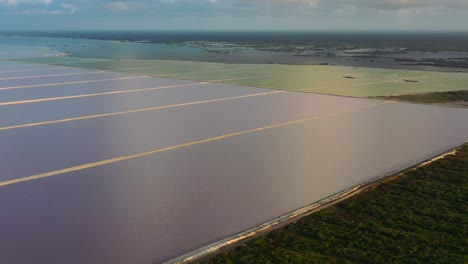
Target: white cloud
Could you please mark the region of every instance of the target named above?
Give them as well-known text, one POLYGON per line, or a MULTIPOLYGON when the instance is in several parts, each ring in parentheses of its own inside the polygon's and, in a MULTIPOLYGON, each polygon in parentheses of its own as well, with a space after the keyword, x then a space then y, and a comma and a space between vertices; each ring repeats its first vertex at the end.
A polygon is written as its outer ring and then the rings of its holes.
POLYGON ((409 17, 448 17, 468 15, 468 0, 342 0, 0 0, 0 6, 6 6, 0 12, 21 13, 28 13, 73 14, 78 12, 82 14, 94 14, 114 12, 119 13, 134 13, 143 16, 157 12, 162 16, 166 15, 170 16, 205 15, 220 15, 230 17, 268 16, 273 17, 337 17, 341 18, 346 17, 400 17, 404 16, 409 17))
MULTIPOLYGON (((357 8, 367 8, 387 10, 393 10, 413 8, 419 8, 417 7, 426 8, 436 6, 443 6, 449 8, 468 8, 468 0, 446 0, 442 1, 438 0, 258 0, 254 1, 250 0, 217 0, 218 3, 239 3, 259 6, 259 7, 268 5, 287 6, 310 6, 314 7, 321 6, 331 9, 339 9, 346 5, 349 6, 353 6, 357 8)), ((195 2, 192 0, 179 0, 176 2, 195 2)), ((175 2, 175 0, 160 0, 164 2, 175 2)), ((199 0, 198 2, 203 2, 203 0, 199 0)))
POLYGON ((0 4, 14 5, 23 4, 21 3, 38 4, 43 4, 48 5, 52 3, 54 1, 52 0, 0 0, 0 4))
MULTIPOLYGON (((449 17, 455 15, 468 15, 468 0, 446 0, 442 1, 438 0, 217 0, 217 6, 224 8, 224 12, 234 16, 240 12, 248 12, 258 14, 271 14, 275 16, 298 16, 315 17, 319 16, 356 17, 375 17, 381 15, 397 17, 405 16, 426 17, 449 17)), ((207 0, 159 0, 166 2, 171 1, 179 4, 196 2, 201 3, 207 0)))
POLYGON ((468 1, 464 0, 447 0, 443 1, 437 0, 381 0, 377 1, 371 0, 345 0, 344 2, 360 7, 366 7, 378 9, 397 9, 420 8, 426 8, 436 6, 443 6, 452 8, 461 7, 468 7, 468 1))
POLYGON ((65 13, 75 14, 77 9, 76 6, 69 4, 62 3, 60 6, 65 13))
MULTIPOLYGON (((56 3, 52 4, 53 0, 42 0, 38 1, 34 1, 34 4, 30 4, 17 11, 24 15, 32 15, 36 14, 47 15, 53 15, 74 14, 77 12, 77 8, 75 5, 64 3, 56 3)), ((16 3, 10 4, 15 6, 21 3, 29 3, 28 1, 25 0, 21 1, 16 1, 16 3)), ((13 0, 8 0, 11 1, 13 0)))
POLYGON ((127 11, 135 8, 135 4, 127 2, 111 2, 107 4, 108 8, 114 11, 127 11))

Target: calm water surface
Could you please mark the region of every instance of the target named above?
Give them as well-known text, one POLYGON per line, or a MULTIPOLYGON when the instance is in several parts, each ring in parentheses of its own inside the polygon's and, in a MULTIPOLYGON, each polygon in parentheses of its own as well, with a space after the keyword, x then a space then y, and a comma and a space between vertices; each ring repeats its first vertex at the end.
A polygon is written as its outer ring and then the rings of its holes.
POLYGON ((372 178, 390 173, 416 163, 468 140, 468 110, 397 103, 383 104, 360 110, 348 111, 373 101, 314 95, 302 100, 295 98, 296 93, 285 93, 284 96, 270 96, 215 105, 175 109, 157 113, 55 125, 0 132, 2 180, 12 179, 46 171, 61 169, 77 162, 88 162, 175 144, 299 118, 306 111, 312 115, 341 112, 341 114, 282 127, 251 133, 96 167, 63 174, 48 178, 0 187, 0 233, 0 262, 21 264, 32 263, 160 263, 267 221, 372 178))
MULTIPOLYGON (((448 71, 468 71, 468 33, 420 32, 367 33, 363 32, 224 32, 177 32, 111 31, 104 32, 94 31, 73 31, 67 32, 0 32, 0 45, 13 47, 26 45, 50 49, 50 54, 61 53, 75 57, 115 59, 154 59, 196 61, 226 63, 244 63, 316 64, 327 64, 362 67, 448 71), (443 67, 430 66, 437 59, 448 60, 448 64, 443 67), (450 67, 449 63, 458 63, 459 67, 450 67), (421 61, 427 65, 410 65, 421 61), (411 61, 397 61, 402 59, 411 61)), ((35 57, 29 54, 22 57, 35 57)))

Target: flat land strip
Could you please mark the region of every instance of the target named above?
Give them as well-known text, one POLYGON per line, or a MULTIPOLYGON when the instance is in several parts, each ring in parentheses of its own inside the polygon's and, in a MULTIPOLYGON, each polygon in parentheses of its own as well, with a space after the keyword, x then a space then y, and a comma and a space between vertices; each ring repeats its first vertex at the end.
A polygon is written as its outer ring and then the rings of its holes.
POLYGON ((135 74, 139 74, 197 81, 204 81, 243 86, 249 86, 265 88, 359 97, 384 96, 468 90, 468 74, 457 72, 442 72, 384 69, 350 67, 330 65, 288 65, 266 64, 253 65, 239 64, 229 64, 177 61, 155 60, 125 60, 91 59, 64 57, 49 57, 45 58, 22 59, 18 61, 73 67, 88 68, 135 74))
POLYGON ((403 173, 395 179, 388 181, 329 208, 300 220, 296 223, 275 231, 262 238, 251 241, 233 250, 205 262, 208 263, 468 263, 468 255, 467 229, 468 221, 468 145, 464 145, 455 155, 451 155, 425 166, 403 173))

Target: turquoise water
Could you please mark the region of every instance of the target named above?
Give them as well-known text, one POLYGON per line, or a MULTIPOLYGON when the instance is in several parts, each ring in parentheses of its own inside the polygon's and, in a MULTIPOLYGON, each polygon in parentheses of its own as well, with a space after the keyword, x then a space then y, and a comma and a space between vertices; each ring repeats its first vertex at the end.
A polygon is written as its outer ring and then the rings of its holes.
POLYGON ((141 43, 113 41, 73 38, 34 37, 20 36, 0 36, 0 41, 1 51, 10 51, 17 50, 18 54, 22 51, 27 50, 42 50, 42 53, 30 53, 20 56, 22 58, 40 56, 48 53, 59 54, 77 57, 90 58, 127 59, 169 59, 174 58, 192 60, 201 59, 207 52, 199 49, 187 47, 173 46, 161 44, 141 43), (46 50, 52 51, 54 52, 46 52, 46 50))
MULTIPOLYGON (((276 63, 281 64, 323 64, 362 67, 448 71, 468 71, 468 34, 419 34, 414 35, 402 34, 347 34, 277 33, 273 34, 261 33, 199 33, 123 32, 60 32, 20 33, 0 33, 0 45, 8 47, 35 47, 46 48, 63 55, 86 58, 121 59, 151 59, 193 61, 225 63, 258 64, 276 63), (436 40, 437 45, 427 45, 429 39, 436 40)), ((35 57, 36 53, 24 53, 18 57, 35 57)))
POLYGON ((61 55, 59 51, 40 46, 28 46, 0 45, 0 60, 11 59, 25 58, 29 58, 49 56, 56 56, 61 55))

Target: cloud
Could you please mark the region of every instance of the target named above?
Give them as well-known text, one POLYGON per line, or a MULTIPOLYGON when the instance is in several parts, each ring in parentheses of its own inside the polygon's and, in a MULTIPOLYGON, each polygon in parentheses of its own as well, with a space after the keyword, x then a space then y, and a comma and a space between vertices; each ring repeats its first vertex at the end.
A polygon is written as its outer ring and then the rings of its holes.
POLYGON ((48 5, 52 3, 54 1, 52 0, 0 0, 0 4, 12 5, 16 5, 24 3, 33 4, 43 4, 48 5))
MULTIPOLYGON (((445 16, 465 14, 468 15, 468 0, 447 0, 443 1, 437 0, 254 0, 217 0, 216 6, 225 13, 235 16, 242 12, 261 15, 286 16, 303 16, 307 17, 326 16, 336 16, 340 17, 349 16, 360 16, 369 17, 382 15, 399 17, 402 16, 417 16, 421 17, 430 16, 445 16)), ((203 4, 204 0, 159 0, 167 2, 171 1, 172 3, 181 5, 196 2, 203 4)))
POLYGON ((163 14, 173 14, 183 16, 191 13, 195 15, 200 14, 224 14, 225 16, 238 17, 249 15, 286 16, 340 16, 351 16, 355 15, 374 16, 382 14, 397 16, 411 15, 420 16, 431 15, 429 16, 446 15, 453 13, 468 13, 468 0, 447 0, 443 1, 437 0, 160 0, 156 1, 144 0, 134 1, 140 3, 141 9, 146 10, 157 9, 163 14))
POLYGON ((107 4, 107 7, 113 11, 126 11, 134 9, 137 6, 133 3, 125 2, 111 2, 107 4))
POLYGON ((45 15, 54 15, 71 14, 75 14, 78 8, 74 5, 57 1, 49 0, 38 0, 34 1, 30 0, 9 0, 5 1, 2 1, 13 7, 17 7, 18 8, 17 12, 24 15, 38 15, 36 14, 45 15), (21 4, 21 8, 19 7, 21 4))
POLYGON ((73 14, 76 13, 77 9, 77 7, 73 5, 64 3, 60 4, 60 6, 65 13, 73 14))
POLYGON ((117 12, 127 11, 137 9, 141 10, 142 14, 153 12, 156 10, 160 13, 168 12, 167 13, 184 15, 188 13, 199 14, 210 13, 222 13, 233 16, 241 16, 242 12, 249 13, 265 14, 267 13, 279 15, 281 14, 294 16, 299 14, 328 15, 336 14, 343 10, 354 10, 355 13, 376 11, 381 12, 397 14, 407 13, 410 14, 423 14, 430 9, 433 14, 452 10, 468 12, 468 0, 446 0, 442 1, 438 0, 136 0, 132 1, 94 0, 0 0, 0 4, 11 6, 20 6, 26 9, 29 6, 38 6, 42 5, 58 7, 62 4, 75 6, 74 11, 77 7, 82 11, 88 11, 92 13, 98 13, 105 9, 117 12))
MULTIPOLYGON (((343 6, 352 6, 359 9, 397 10, 415 8, 427 8, 437 6, 442 6, 448 8, 468 8, 468 0, 447 0, 443 1, 437 0, 258 0, 254 1, 250 0, 216 0, 215 2, 233 6, 248 5, 253 5, 262 8, 269 6, 284 7, 322 7, 329 10, 343 8, 343 6)), ((160 0, 161 2, 180 3, 178 4, 187 3, 199 2, 200 4, 208 0, 160 0)))
POLYGON ((377 1, 371 0, 348 0, 341 2, 346 2, 357 7, 364 7, 377 9, 394 10, 402 9, 419 8, 427 8, 437 6, 443 6, 451 8, 465 7, 466 9, 468 6, 468 1, 464 0, 447 0, 443 1, 435 0, 381 0, 377 1))
POLYGON ((412 17, 423 19, 437 17, 450 18, 468 16, 468 0, 331 0, 0 0, 0 14, 36 14, 53 15, 70 14, 83 15, 91 17, 122 16, 134 17, 138 19, 156 19, 154 13, 159 19, 168 18, 214 18, 219 17, 236 19, 241 18, 256 18, 258 22, 263 18, 271 18, 280 19, 284 18, 312 20, 319 18, 335 19, 352 18, 358 19, 367 18, 389 19, 403 17, 412 17))

